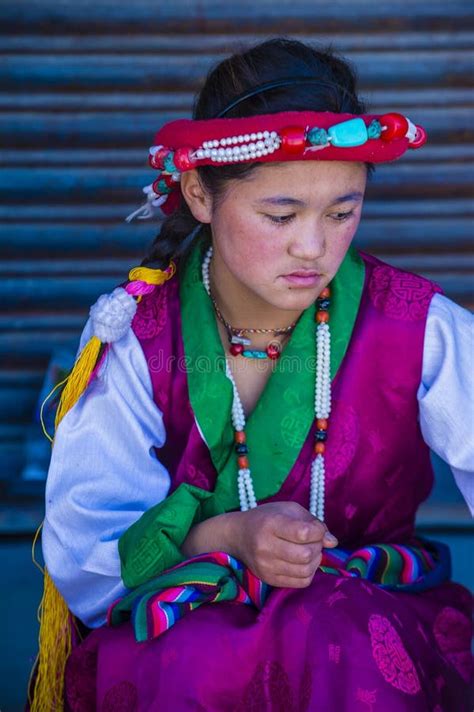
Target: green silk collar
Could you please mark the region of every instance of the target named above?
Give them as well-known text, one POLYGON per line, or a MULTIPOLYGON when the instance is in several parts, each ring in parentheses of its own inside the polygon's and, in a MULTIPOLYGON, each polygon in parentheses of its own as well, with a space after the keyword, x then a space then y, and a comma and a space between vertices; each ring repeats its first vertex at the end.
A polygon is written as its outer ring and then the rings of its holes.
MULTIPOLYGON (((223 512, 239 508, 237 488, 237 462, 233 444, 233 431, 231 420, 232 386, 225 373, 225 354, 218 331, 213 305, 203 286, 201 267, 205 245, 204 241, 196 245, 180 269, 180 300, 183 336, 190 400, 198 424, 209 448, 212 460, 218 473, 215 495, 223 512)), ((316 310, 314 304, 303 312, 253 411, 247 419, 246 430, 250 464, 257 501, 277 493, 291 470, 307 437, 314 418, 314 400, 316 347, 314 315, 316 310)), ((365 277, 365 266, 356 250, 351 247, 331 284, 331 380, 335 377, 347 349, 358 311, 365 277)))

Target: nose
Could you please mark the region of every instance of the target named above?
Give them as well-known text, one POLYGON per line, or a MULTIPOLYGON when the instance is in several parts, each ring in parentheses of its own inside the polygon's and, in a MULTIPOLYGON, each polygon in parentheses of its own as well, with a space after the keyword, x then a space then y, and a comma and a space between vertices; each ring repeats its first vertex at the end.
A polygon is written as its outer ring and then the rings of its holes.
POLYGON ((326 238, 324 230, 321 224, 316 224, 313 220, 305 225, 300 225, 291 242, 288 248, 288 253, 294 258, 302 262, 309 263, 313 263, 324 255, 326 248, 326 238))

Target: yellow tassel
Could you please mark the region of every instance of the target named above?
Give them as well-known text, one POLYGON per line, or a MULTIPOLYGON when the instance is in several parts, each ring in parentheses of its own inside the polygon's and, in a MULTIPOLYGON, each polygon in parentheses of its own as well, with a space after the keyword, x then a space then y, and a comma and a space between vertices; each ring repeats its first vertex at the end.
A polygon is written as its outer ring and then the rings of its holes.
MULTIPOLYGON (((38 665, 32 700, 30 696, 30 686, 28 694, 31 712, 61 712, 64 707, 64 676, 66 663, 72 649, 72 632, 73 620, 66 603, 54 584, 46 569, 44 575, 44 591, 38 612, 40 624, 38 665)), ((66 381, 56 413, 55 424, 56 429, 64 416, 75 404, 86 389, 97 362, 102 344, 98 337, 93 336, 83 349, 66 381)), ((142 267, 133 268, 129 274, 129 281, 139 280, 154 285, 160 285, 175 275, 176 267, 172 261, 167 271, 158 270, 142 267)), ((47 437, 52 440, 46 432, 43 423, 43 428, 47 437)), ((33 546, 39 534, 38 529, 33 546)))
POLYGON ((39 638, 39 661, 34 689, 33 699, 30 703, 31 712, 58 712, 64 708, 64 677, 66 662, 72 650, 72 640, 70 615, 67 605, 55 586, 47 571, 45 571, 44 580, 44 591, 39 610, 41 622, 39 638))
MULTIPOLYGON (((64 676, 66 663, 72 649, 72 619, 66 603, 54 584, 46 569, 44 570, 44 593, 38 611, 40 625, 38 666, 34 688, 33 699, 29 700, 31 712, 60 712, 64 705, 64 676)), ((100 352, 101 342, 95 335, 84 347, 69 376, 62 392, 55 420, 56 429, 64 416, 75 404, 86 389, 100 352)))
POLYGON ((73 407, 87 387, 89 380, 97 361, 101 346, 101 342, 98 337, 93 336, 83 349, 68 378, 65 386, 62 392, 58 408, 56 413, 55 426, 57 428, 64 415, 73 407))
POLYGON ((173 276, 176 271, 176 264, 171 260, 169 267, 165 270, 153 269, 145 267, 134 267, 129 273, 129 281, 142 281, 152 285, 161 285, 173 276))

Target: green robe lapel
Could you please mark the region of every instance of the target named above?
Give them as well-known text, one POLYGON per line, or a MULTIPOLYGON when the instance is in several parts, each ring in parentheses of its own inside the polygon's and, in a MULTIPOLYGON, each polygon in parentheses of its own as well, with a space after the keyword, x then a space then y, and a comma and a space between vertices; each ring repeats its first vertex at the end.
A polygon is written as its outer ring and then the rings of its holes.
MULTIPOLYGON (((275 367, 255 408, 248 419, 246 428, 250 466, 257 499, 264 499, 277 493, 291 470, 307 437, 314 418, 314 398, 316 350, 315 327, 315 306, 311 305, 301 316, 291 337, 275 367)), ((190 401, 198 424, 209 448, 212 460, 218 473, 215 495, 221 511, 238 508, 237 477, 237 463, 233 443, 233 431, 231 423, 232 386, 225 374, 225 355, 219 335, 212 303, 202 283, 201 265, 205 243, 196 246, 180 269, 180 294, 182 325, 190 401)), ((335 376, 348 347, 360 303, 365 274, 364 265, 355 248, 350 248, 331 285, 331 379, 335 376)))

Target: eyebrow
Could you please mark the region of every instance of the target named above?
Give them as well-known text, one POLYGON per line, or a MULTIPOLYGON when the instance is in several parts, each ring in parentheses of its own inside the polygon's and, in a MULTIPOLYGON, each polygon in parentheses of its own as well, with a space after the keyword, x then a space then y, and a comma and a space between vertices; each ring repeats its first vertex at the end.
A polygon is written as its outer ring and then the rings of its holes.
MULTIPOLYGON (((274 197, 264 198, 254 204, 259 205, 294 206, 306 206, 305 202, 294 198, 283 196, 272 196, 274 197)), ((360 192, 356 191, 336 198, 332 203, 334 205, 346 202, 352 200, 361 200, 364 195, 360 192)))

